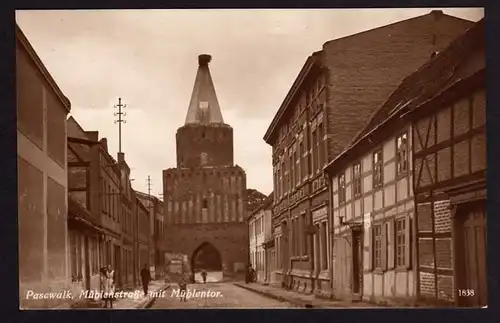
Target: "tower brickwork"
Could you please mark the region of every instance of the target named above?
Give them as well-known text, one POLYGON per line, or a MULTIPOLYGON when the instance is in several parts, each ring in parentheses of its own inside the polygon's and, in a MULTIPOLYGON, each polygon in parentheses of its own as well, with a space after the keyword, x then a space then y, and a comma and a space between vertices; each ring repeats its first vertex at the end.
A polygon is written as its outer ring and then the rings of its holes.
POLYGON ((186 254, 192 262, 192 267, 196 267, 195 259, 197 254, 205 245, 210 244, 220 253, 224 275, 231 275, 243 270, 248 258, 248 228, 246 222, 245 195, 246 187, 246 173, 240 166, 234 164, 233 152, 233 129, 223 119, 208 65, 211 59, 210 55, 200 55, 198 69, 186 118, 185 124, 177 130, 176 137, 177 166, 163 171, 163 191, 166 220, 166 231, 164 245, 166 251, 186 254))

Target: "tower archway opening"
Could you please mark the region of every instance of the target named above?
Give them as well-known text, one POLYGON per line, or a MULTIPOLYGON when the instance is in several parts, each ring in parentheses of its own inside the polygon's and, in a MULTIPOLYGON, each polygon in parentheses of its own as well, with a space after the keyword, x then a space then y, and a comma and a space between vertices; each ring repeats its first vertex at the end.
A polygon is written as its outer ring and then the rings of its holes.
POLYGON ((202 282, 203 280, 201 274, 203 270, 207 272, 207 282, 216 282, 221 281, 223 277, 222 266, 222 258, 220 252, 210 243, 204 242, 194 251, 191 260, 191 268, 194 273, 196 282, 202 282))

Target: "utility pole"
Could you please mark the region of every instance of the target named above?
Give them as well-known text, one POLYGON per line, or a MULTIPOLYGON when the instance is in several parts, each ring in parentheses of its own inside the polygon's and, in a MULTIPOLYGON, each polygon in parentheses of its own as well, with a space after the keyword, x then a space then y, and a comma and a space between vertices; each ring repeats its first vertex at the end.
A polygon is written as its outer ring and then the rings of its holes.
MULTIPOLYGON (((126 105, 122 104, 121 98, 118 98, 118 104, 113 107, 119 110, 113 114, 119 118, 114 121, 115 124, 118 123, 119 133, 118 142, 119 140, 119 145, 118 154, 122 153, 121 147, 122 143, 122 123, 126 123, 126 119, 125 121, 122 116, 126 116, 126 113, 122 112, 122 108, 126 108, 126 105)), ((123 198, 122 194, 123 188, 123 165, 119 164, 120 175, 119 182, 119 194, 118 215, 118 219, 122 229, 124 228, 123 223, 123 198)), ((118 273, 118 284, 121 288, 121 279, 122 275, 121 264, 122 263, 121 256, 121 252, 123 248, 123 240, 120 248, 120 252, 119 257, 115 255, 115 259, 120 263, 114 265, 115 269, 118 273)))
MULTIPOLYGON (((154 229, 154 214, 152 214, 151 209, 151 203, 152 205, 151 196, 151 179, 149 174, 147 179, 148 195, 148 211, 150 219, 150 230, 153 229, 152 235, 153 237, 153 246, 151 243, 151 239, 152 238, 148 239, 149 251, 149 258, 151 262, 151 250, 154 245, 155 234, 154 229)), ((153 250, 153 265, 154 263, 154 252, 153 250)))
POLYGON ((114 108, 118 108, 118 112, 116 112, 113 114, 119 118, 113 122, 118 123, 119 131, 119 147, 118 152, 120 153, 122 152, 121 148, 122 138, 122 123, 126 123, 126 120, 123 119, 124 116, 126 116, 126 113, 121 111, 124 108, 126 108, 126 105, 123 105, 121 99, 122 98, 118 98, 118 104, 114 106, 114 108))

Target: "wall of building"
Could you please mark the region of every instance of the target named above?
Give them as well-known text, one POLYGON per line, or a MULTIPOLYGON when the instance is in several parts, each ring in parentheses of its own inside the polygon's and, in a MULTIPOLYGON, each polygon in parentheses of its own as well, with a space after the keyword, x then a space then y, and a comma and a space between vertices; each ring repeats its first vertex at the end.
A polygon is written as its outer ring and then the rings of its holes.
POLYGON ((233 166, 233 130, 230 126, 223 124, 215 123, 206 125, 189 124, 179 128, 176 135, 177 149, 177 165, 181 168, 188 168, 204 166, 233 166))
POLYGON ((206 223, 243 222, 245 217, 244 201, 246 186, 246 174, 238 165, 233 167, 221 167, 184 169, 174 168, 164 171, 164 191, 166 223, 192 224, 197 223, 206 223))
POLYGON ((264 283, 266 280, 266 253, 263 244, 265 241, 267 231, 269 238, 270 224, 270 210, 260 210, 253 215, 249 221, 249 239, 250 261, 257 274, 257 281, 264 283))
POLYGON ((337 40, 325 43, 321 54, 323 63, 328 67, 327 88, 327 127, 329 136, 328 143, 328 156, 333 158, 342 151, 371 116, 384 102, 406 76, 414 72, 428 60, 434 51, 441 51, 446 48, 449 43, 472 26, 472 22, 445 15, 437 11, 430 14, 399 22, 337 40))
POLYGON ((340 225, 340 216, 344 222, 351 221, 362 225, 362 252, 361 263, 362 281, 359 293, 363 299, 377 301, 414 298, 416 289, 414 262, 415 252, 413 240, 414 225, 414 205, 411 168, 411 128, 405 128, 395 132, 381 143, 374 143, 370 152, 351 162, 350 165, 333 177, 331 182, 333 207, 332 216, 334 231, 332 270, 333 276, 332 282, 334 295, 340 298, 353 298, 353 284, 357 277, 353 277, 352 259, 357 256, 353 251, 352 232, 348 225, 340 225), (398 173, 398 139, 405 135, 407 144, 405 151, 407 166, 398 173), (376 169, 383 169, 380 178, 376 169), (380 166, 376 165, 375 160, 380 160, 380 166), (382 179, 377 186, 377 177, 382 179), (376 156, 377 151, 382 154, 376 156))
POLYGON ((22 45, 16 44, 16 78, 18 105, 18 140, 17 144, 18 156, 19 238, 19 264, 20 304, 22 308, 32 308, 56 306, 65 300, 52 299, 40 301, 26 298, 26 294, 29 289, 35 292, 61 292, 69 287, 68 278, 67 228, 66 224, 67 206, 66 132, 66 122, 67 108, 60 101, 22 45), (49 115, 52 120, 48 123, 49 115))
POLYGON ((168 252, 177 253, 187 255, 190 263, 192 259, 199 247, 206 243, 213 245, 220 253, 222 262, 223 270, 225 275, 232 275, 238 272, 243 272, 249 260, 249 232, 247 223, 231 222, 233 223, 212 223, 188 225, 166 225, 165 236, 162 242, 162 247, 168 252))
MULTIPOLYGON (((420 153, 429 147, 441 146, 439 150, 429 152, 427 159, 438 163, 438 170, 437 174, 427 171, 420 158, 415 160, 415 171, 419 172, 420 168, 424 168, 419 175, 416 190, 427 195, 434 187, 436 192, 450 185, 459 185, 461 181, 467 182, 469 177, 482 172, 486 170, 486 133, 484 128, 486 121, 486 102, 484 89, 480 89, 453 103, 439 109, 436 114, 421 119, 416 123, 414 128, 415 136, 421 136, 429 130, 431 139, 426 145, 417 140, 415 144, 415 154, 420 153), (437 127, 427 128, 428 123, 437 124, 437 127), (454 138, 461 140, 453 144, 454 138), (474 130, 476 134, 470 135, 474 130)), ((453 231, 458 222, 452 218, 452 208, 448 196, 434 193, 434 198, 420 201, 417 206, 418 216, 418 235, 419 291, 421 299, 428 299, 461 303, 457 296, 457 287, 454 280, 459 270, 454 263, 456 256, 456 246, 460 241, 453 241, 453 231)), ((467 62, 471 64, 476 62, 467 62)))

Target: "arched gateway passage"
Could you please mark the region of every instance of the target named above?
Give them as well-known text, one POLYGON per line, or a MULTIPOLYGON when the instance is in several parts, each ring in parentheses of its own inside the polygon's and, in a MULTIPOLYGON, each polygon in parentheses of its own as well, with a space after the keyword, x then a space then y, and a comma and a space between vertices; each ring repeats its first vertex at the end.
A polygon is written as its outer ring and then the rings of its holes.
POLYGON ((207 272, 207 282, 216 282, 222 280, 222 259, 219 251, 211 244, 207 242, 204 242, 194 251, 191 257, 191 268, 195 275, 195 279, 197 282, 201 282, 202 278, 200 274, 203 269, 207 272))

